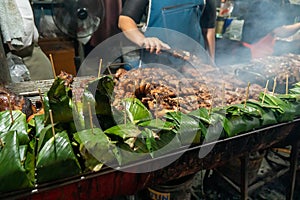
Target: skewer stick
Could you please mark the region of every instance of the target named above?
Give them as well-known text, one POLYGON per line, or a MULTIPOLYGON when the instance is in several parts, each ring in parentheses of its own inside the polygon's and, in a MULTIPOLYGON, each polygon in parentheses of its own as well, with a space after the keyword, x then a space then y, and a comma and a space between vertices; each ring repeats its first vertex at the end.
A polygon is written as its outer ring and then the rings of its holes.
POLYGON ((94 133, 93 126, 93 122, 91 108, 90 102, 88 102, 88 109, 89 113, 90 125, 92 132, 93 135, 94 133))
POLYGON ((53 59, 52 54, 49 54, 49 56, 52 68, 54 79, 56 79, 56 72, 53 59))
POLYGON ((52 127, 52 131, 53 137, 54 141, 53 139, 54 143, 53 141, 54 146, 55 158, 57 156, 56 152, 56 148, 55 133, 54 123, 53 116, 51 108, 49 111, 50 119, 52 127))
POLYGON ((9 108, 11 120, 12 125, 14 122, 14 117, 13 119, 12 108, 13 110, 11 102, 10 94, 7 94, 7 97, 9 105, 9 108))
POLYGON ((156 116, 155 120, 156 118, 155 124, 157 127, 158 121, 158 108, 159 104, 158 103, 158 98, 156 94, 155 96, 155 103, 156 101, 155 110, 155 118, 156 116))
POLYGON ((49 111, 50 119, 52 127, 52 132, 54 138, 55 136, 55 131, 53 117, 52 110, 50 109, 49 111))
POLYGON ((1 138, 0 139, 0 147, 3 148, 5 146, 1 138))
POLYGON ((42 94, 40 88, 38 90, 40 98, 42 104, 42 108, 44 108, 44 104, 42 94))
POLYGON ((177 91, 177 98, 176 107, 178 113, 179 110, 179 105, 180 91, 180 80, 177 85, 177 89, 176 87, 177 91))
POLYGON ((101 74, 102 66, 103 59, 101 57, 99 64, 98 74, 98 78, 100 78, 101 74))
POLYGON ((124 104, 125 102, 124 111, 124 123, 126 127, 127 124, 127 118, 126 105, 127 104, 125 100, 124 104))
POLYGON ((273 88, 272 93, 272 95, 274 95, 277 84, 277 77, 275 77, 274 80, 273 88))
POLYGON ((249 96, 249 94, 250 82, 248 82, 248 84, 246 92, 246 96, 244 104, 244 108, 246 108, 246 104, 248 100, 249 96))
POLYGON ((222 104, 221 102, 222 107, 224 107, 225 101, 225 82, 223 82, 222 85, 222 104))
POLYGON ((266 85, 264 90, 264 94, 262 100, 262 104, 264 104, 265 97, 268 87, 269 80, 267 80, 266 85))
POLYGON ((107 67, 107 68, 110 75, 112 76, 112 73, 110 69, 110 66, 107 67))
POLYGON ((212 92, 212 95, 211 106, 209 110, 209 113, 208 113, 210 117, 213 107, 214 103, 214 99, 215 93, 216 88, 214 88, 212 92))
POLYGON ((288 94, 288 90, 289 80, 289 76, 290 75, 286 74, 286 96, 288 94))

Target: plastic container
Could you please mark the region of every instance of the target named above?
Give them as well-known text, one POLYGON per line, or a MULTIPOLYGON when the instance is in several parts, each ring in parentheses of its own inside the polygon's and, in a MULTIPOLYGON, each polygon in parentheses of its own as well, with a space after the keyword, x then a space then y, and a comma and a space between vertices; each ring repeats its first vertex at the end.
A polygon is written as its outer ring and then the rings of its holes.
POLYGON ((223 17, 218 16, 217 18, 216 25, 216 37, 218 38, 222 38, 224 28, 225 18, 223 17))

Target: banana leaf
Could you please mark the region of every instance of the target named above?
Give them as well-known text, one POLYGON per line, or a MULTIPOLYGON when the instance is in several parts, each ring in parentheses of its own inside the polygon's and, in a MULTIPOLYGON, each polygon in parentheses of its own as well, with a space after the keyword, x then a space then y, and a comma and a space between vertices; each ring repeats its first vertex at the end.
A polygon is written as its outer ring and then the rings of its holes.
POLYGON ((124 165, 134 161, 143 159, 144 158, 149 156, 149 152, 148 147, 145 141, 147 140, 142 133, 143 133, 143 130, 140 130, 139 127, 132 123, 127 123, 129 124, 123 124, 117 125, 106 130, 105 133, 106 134, 111 138, 116 140, 116 144, 118 147, 120 151, 120 156, 118 160, 119 161, 119 165, 124 165), (117 135, 119 139, 116 138, 117 135))
POLYGON ((228 137, 231 137, 245 132, 250 131, 261 126, 260 120, 261 118, 261 114, 258 110, 254 108, 249 106, 245 106, 242 104, 236 104, 224 108, 226 112, 226 119, 227 119, 224 123, 224 129, 226 132, 228 137))
POLYGON ((28 174, 26 169, 24 165, 26 158, 25 156, 27 147, 24 145, 20 146, 18 138, 16 131, 9 131, 9 132, 1 134, 0 138, 1 142, 0 151, 0 192, 4 192, 17 191, 17 190, 33 188, 34 186, 34 181, 33 176, 28 174))
POLYGON ((247 103, 247 107, 251 107, 256 109, 261 113, 260 124, 261 122, 261 127, 264 126, 270 125, 278 123, 277 119, 273 111, 274 110, 278 109, 278 106, 273 106, 265 104, 263 104, 260 102, 252 100, 248 100, 247 103))
POLYGON ((75 133, 74 138, 80 145, 80 152, 85 161, 85 165, 86 169, 93 170, 98 169, 98 167, 97 166, 105 164, 110 165, 114 165, 121 162, 121 160, 118 149, 116 146, 110 139, 102 130, 98 128, 93 128, 95 129, 89 129, 85 130, 75 133))
POLYGON ((272 106, 276 106, 279 108, 275 109, 272 109, 276 117, 278 122, 285 122, 293 120, 295 116, 295 111, 291 104, 273 95, 267 94, 264 95, 265 94, 261 93, 259 97, 261 101, 263 99, 263 95, 264 96, 264 102, 262 103, 267 104, 272 106))
POLYGON ((24 163, 26 172, 27 172, 27 176, 28 176, 30 180, 35 180, 31 182, 36 182, 35 177, 35 164, 36 160, 35 153, 35 140, 31 140, 27 147, 26 148, 26 152, 24 150, 24 154, 26 153, 26 157, 23 158, 25 159, 21 159, 25 161, 24 163))
POLYGON ((115 138, 112 136, 117 136, 121 138, 121 141, 125 141, 130 138, 137 138, 141 133, 141 132, 137 126, 135 124, 131 123, 126 123, 128 124, 123 124, 117 125, 108 129, 104 131, 105 134, 113 138, 115 138))
POLYGON ((46 124, 51 124, 49 111, 50 109, 52 110, 53 120, 55 122, 65 123, 73 121, 73 117, 72 110, 73 106, 72 97, 72 92, 70 87, 65 85, 65 80, 64 80, 59 77, 57 77, 54 81, 48 92, 45 95, 43 100, 44 104, 45 116, 45 120, 46 124))
POLYGON ((295 117, 299 117, 300 115, 300 93, 298 94, 281 94, 275 95, 279 98, 283 100, 292 106, 292 109, 296 112, 294 113, 295 117))
MULTIPOLYGON (((89 113, 88 103, 90 103, 91 108, 94 109, 99 123, 100 129, 105 130, 115 125, 116 125, 113 114, 111 106, 112 96, 114 87, 114 83, 112 77, 110 76, 103 76, 91 82, 89 82, 84 92, 82 101, 83 103, 83 112, 85 119, 86 122, 88 122, 90 118, 89 113)), ((89 124, 90 123, 86 123, 87 128, 89 124)))
POLYGON ((244 115, 240 115, 242 116, 233 116, 224 123, 224 129, 226 132, 228 137, 230 137, 247 132, 248 131, 254 130, 254 129, 259 127, 260 121, 258 118, 255 118, 250 116, 244 115))
POLYGON ((80 131, 86 129, 86 124, 84 114, 83 107, 83 103, 81 102, 74 102, 73 111, 74 121, 76 128, 77 131, 80 131))
POLYGON ((193 118, 197 121, 198 121, 198 124, 201 131, 201 134, 197 134, 193 142, 195 144, 201 144, 204 140, 207 133, 207 128, 210 123, 210 119, 208 110, 205 108, 199 108, 199 109, 192 111, 189 114, 188 112, 188 116, 192 117, 193 118))
POLYGON ((156 158, 158 157, 174 151, 181 147, 181 142, 179 139, 177 134, 173 131, 165 131, 163 130, 157 133, 150 129, 146 128, 142 130, 140 135, 134 142, 134 148, 130 147, 127 143, 119 143, 117 144, 120 149, 121 161, 120 165, 126 165, 126 164, 147 159, 156 158))
POLYGON ((13 110, 12 112, 13 124, 11 118, 10 111, 4 111, 0 112, 0 134, 3 133, 5 133, 9 131, 17 131, 18 140, 20 145, 27 144, 28 144, 29 140, 28 131, 28 125, 26 119, 26 115, 20 111, 18 110, 13 110))
POLYGON ((246 106, 243 104, 234 104, 236 105, 231 105, 227 107, 225 107, 226 111, 226 117, 234 116, 245 115, 251 116, 254 117, 261 117, 261 115, 260 111, 252 107, 246 106))
POLYGON ((296 94, 300 94, 300 87, 297 87, 289 89, 289 93, 296 94))
POLYGON ((294 83, 293 88, 291 88, 289 89, 289 93, 294 94, 300 94, 300 82, 299 82, 295 84, 294 83))
POLYGON ((136 124, 140 122, 152 120, 152 115, 151 113, 144 105, 139 99, 135 98, 125 98, 122 102, 124 106, 126 114, 128 115, 126 115, 132 123, 136 124))
POLYGON ((40 134, 45 127, 44 118, 45 120, 45 115, 43 114, 39 115, 33 116, 35 117, 31 120, 35 122, 34 123, 33 125, 35 129, 35 137, 39 137, 40 135, 40 134))
POLYGON ((168 153, 176 151, 178 148, 182 147, 182 142, 177 131, 165 131, 163 130, 158 133, 159 134, 153 133, 153 131, 149 129, 145 129, 145 131, 143 131, 143 135, 147 136, 146 140, 146 144, 151 156, 153 158, 162 156, 168 153), (159 138, 158 138, 154 136, 159 135, 159 138))
POLYGON ((225 117, 225 112, 222 108, 220 109, 213 109, 210 113, 208 109, 204 108, 200 108, 187 114, 192 117, 198 121, 198 124, 201 131, 201 134, 199 138, 195 142, 196 144, 201 143, 207 143, 221 139, 226 138, 227 136, 224 130, 223 126, 227 119, 225 117))
POLYGON ((204 135, 204 139, 203 143, 207 143, 219 140, 219 139, 223 139, 227 137, 229 137, 224 130, 224 124, 226 124, 227 118, 226 120, 225 114, 224 114, 221 112, 212 112, 208 115, 208 119, 206 121, 210 122, 207 124, 206 124, 203 122, 206 128, 207 129, 203 129, 202 131, 204 135))
POLYGON ((162 119, 156 118, 158 119, 154 119, 146 121, 142 121, 136 124, 140 127, 148 128, 152 130, 159 131, 161 130, 170 131, 175 127, 173 123, 166 121, 160 120, 162 119))
POLYGON ((166 117, 167 121, 173 122, 178 135, 180 142, 181 140, 182 145, 189 145, 193 143, 196 137, 197 138, 201 138, 201 130, 199 124, 199 122, 193 118, 187 115, 180 112, 168 112, 165 117, 166 117))
POLYGON ((133 149, 127 144, 125 143, 118 143, 116 144, 118 149, 119 149, 119 158, 118 162, 119 166, 124 166, 128 164, 143 160, 151 159, 150 153, 149 153, 145 143, 144 144, 144 140, 140 140, 138 139, 137 138, 136 143, 138 147, 139 148, 133 149))
POLYGON ((189 113, 188 114, 188 115, 200 120, 205 123, 208 124, 210 124, 209 115, 208 109, 204 108, 199 108, 199 109, 192 111, 189 113))
POLYGON ((36 168, 36 177, 38 183, 44 183, 50 181, 56 180, 73 176, 81 173, 81 168, 79 163, 73 151, 72 146, 69 139, 66 131, 62 132, 58 133, 54 136, 56 137, 51 137, 43 146, 38 153, 37 157, 36 168))
MULTIPOLYGON (((36 138, 38 138, 37 151, 38 152, 42 149, 46 142, 53 137, 52 126, 50 123, 49 125, 48 125, 42 129, 41 129, 38 137, 36 138)), ((56 124, 52 125, 55 126, 55 125, 56 124)), ((38 127, 37 129, 39 129, 38 127)))

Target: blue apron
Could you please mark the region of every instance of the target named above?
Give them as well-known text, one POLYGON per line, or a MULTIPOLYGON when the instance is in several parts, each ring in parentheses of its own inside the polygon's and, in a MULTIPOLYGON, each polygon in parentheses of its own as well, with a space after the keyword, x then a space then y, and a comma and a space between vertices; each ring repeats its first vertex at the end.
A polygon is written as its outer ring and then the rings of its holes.
POLYGON ((203 47, 204 43, 200 24, 200 20, 205 3, 205 0, 149 0, 149 11, 148 22, 147 27, 156 27, 170 29, 184 34, 199 42, 203 47))

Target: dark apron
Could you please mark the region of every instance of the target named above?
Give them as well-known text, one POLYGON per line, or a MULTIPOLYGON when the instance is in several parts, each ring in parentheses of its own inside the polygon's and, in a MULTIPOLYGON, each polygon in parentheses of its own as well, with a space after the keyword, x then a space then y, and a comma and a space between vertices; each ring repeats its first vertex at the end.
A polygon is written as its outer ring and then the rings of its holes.
MULTIPOLYGON (((204 6, 205 5, 204 0, 180 0, 176 1, 172 0, 149 0, 150 11, 147 27, 156 27, 168 29, 180 32, 190 37, 198 42, 202 45, 204 44, 201 27, 200 24, 200 20, 204 6)), ((168 40, 167 34, 166 39, 168 40)))
MULTIPOLYGON (((166 43, 173 49, 178 49, 193 52, 197 51, 198 46, 204 46, 204 42, 201 28, 200 24, 200 20, 204 6, 204 0, 176 0, 178 1, 170 0, 149 0, 149 13, 147 27, 145 34, 146 37, 157 37, 162 41, 166 43)), ((185 64, 182 60, 173 57, 168 54, 161 54, 157 55, 144 50, 141 56, 144 63, 159 63, 177 69, 181 68, 185 64)))

